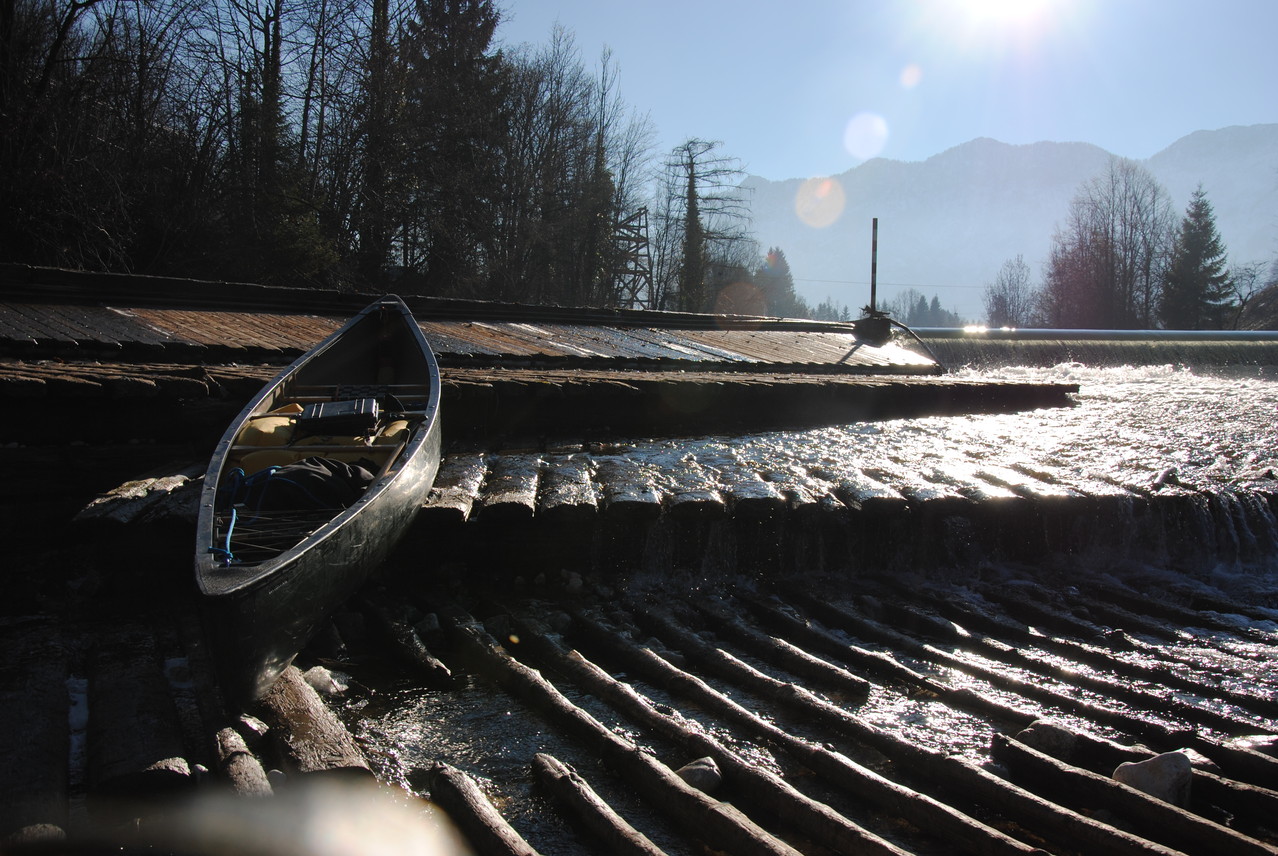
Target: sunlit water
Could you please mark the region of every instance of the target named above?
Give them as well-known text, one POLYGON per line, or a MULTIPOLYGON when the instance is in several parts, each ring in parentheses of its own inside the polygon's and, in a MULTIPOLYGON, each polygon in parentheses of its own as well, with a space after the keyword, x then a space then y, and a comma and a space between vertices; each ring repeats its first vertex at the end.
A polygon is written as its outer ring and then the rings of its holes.
POLYGON ((818 493, 830 487, 819 475, 836 475, 847 465, 924 473, 975 464, 1016 468, 1053 475, 1063 481, 1107 480, 1116 483, 1145 485, 1171 467, 1180 481, 1197 486, 1235 485, 1278 475, 1278 375, 1259 371, 1221 375, 1167 366, 1095 369, 1073 364, 1049 369, 1010 368, 992 372, 955 372, 957 378, 1079 384, 1075 406, 999 415, 918 418, 866 423, 800 432, 780 432, 750 437, 664 444, 700 459, 717 451, 752 464, 759 471, 789 477, 818 493))
MULTIPOLYGON (((750 470, 784 490, 798 489, 816 497, 830 492, 848 469, 924 479, 1004 470, 1032 475, 1043 482, 1079 487, 1148 489, 1161 483, 1245 494, 1250 487, 1270 485, 1278 475, 1278 377, 1270 370, 1237 371, 1226 374, 1166 367, 1092 369, 1075 364, 1047 369, 1006 369, 958 377, 1075 383, 1080 387, 1073 406, 1010 414, 920 418, 740 437, 626 442, 594 455, 621 457, 666 491, 702 486, 714 489, 750 470)), ((382 757, 381 774, 393 780, 440 759, 465 768, 493 790, 513 797, 503 808, 518 826, 535 833, 546 820, 527 765, 536 751, 550 751, 575 764, 592 780, 609 780, 596 761, 554 734, 554 728, 495 688, 476 678, 447 693, 406 686, 352 701, 346 712, 365 743, 382 757)), ((949 708, 898 686, 882 685, 855 711, 867 722, 934 750, 985 763, 993 725, 979 716, 949 708)), ((1260 641, 1196 630, 1158 656, 1185 673, 1204 675, 1243 692, 1278 693, 1278 678, 1272 654, 1278 641, 1278 611, 1273 623, 1238 617, 1260 641)), ((1121 741, 1125 736, 996 688, 949 667, 911 663, 950 685, 968 687, 1035 715, 1048 715, 1121 741)), ((1232 594, 1278 593, 1278 556, 1264 567, 1238 571, 1232 594)), ((1092 703, 1123 707, 1092 692, 1063 684, 1060 690, 1092 703)), ((1184 580, 1166 567, 1146 566, 1137 570, 1147 580, 1184 580)), ((1003 666, 1003 671, 1033 682, 1034 674, 1003 666)), ((608 797, 633 806, 623 789, 608 797)), ((1117 655, 1135 661, 1152 656, 1147 652, 1117 655)), ((1005 574, 1013 579, 1028 569, 1008 567, 1005 574)), ((1226 567, 1212 583, 1232 579, 1226 567)), ((606 717, 587 699, 573 699, 606 717)), ((1257 722, 1258 730, 1273 730, 1274 723, 1257 722)), ((662 842, 678 853, 679 843, 662 842)), ((607 723, 622 732, 625 723, 607 723)))

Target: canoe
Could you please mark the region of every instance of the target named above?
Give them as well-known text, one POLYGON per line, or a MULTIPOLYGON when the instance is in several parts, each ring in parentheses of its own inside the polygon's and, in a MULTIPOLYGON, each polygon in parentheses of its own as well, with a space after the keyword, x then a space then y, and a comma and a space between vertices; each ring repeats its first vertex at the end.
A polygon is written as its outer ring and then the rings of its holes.
POLYGON ((367 580, 405 533, 432 487, 440 461, 439 370, 433 353, 407 305, 395 295, 380 298, 292 364, 260 391, 229 426, 211 457, 200 499, 195 565, 204 622, 227 703, 247 705, 264 694, 329 615, 367 580))

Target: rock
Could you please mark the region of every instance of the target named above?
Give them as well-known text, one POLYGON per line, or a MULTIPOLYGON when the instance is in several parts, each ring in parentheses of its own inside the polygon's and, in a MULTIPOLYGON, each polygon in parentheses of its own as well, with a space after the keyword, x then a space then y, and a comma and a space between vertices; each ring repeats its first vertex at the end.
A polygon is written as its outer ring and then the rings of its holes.
POLYGON ((1113 772, 1114 779, 1156 798, 1185 808, 1189 802, 1190 785, 1192 780, 1192 762, 1184 752, 1174 751, 1161 754, 1145 761, 1122 763, 1113 772))
POLYGON ((346 676, 333 672, 322 666, 314 666, 303 673, 303 678, 322 696, 328 697, 343 693, 350 687, 342 680, 346 676))
MULTIPOLYGON (((66 840, 66 833, 61 827, 48 823, 38 823, 23 827, 11 833, 0 842, 5 845, 6 851, 9 846, 18 847, 30 845, 48 845, 66 840)), ((53 846, 48 852, 58 852, 59 848, 53 846)))
POLYGON ((1189 759, 1193 768, 1218 775, 1222 775, 1222 770, 1216 762, 1204 755, 1191 748, 1182 748, 1176 751, 1178 751, 1186 755, 1189 759))
POLYGON ((1016 739, 1035 749, 1062 761, 1069 762, 1073 757, 1078 740, 1077 735, 1059 723, 1048 720, 1038 720, 1016 735, 1016 739))
POLYGON ((709 757, 703 757, 687 764, 676 771, 676 775, 683 779, 687 784, 707 794, 713 793, 722 781, 722 775, 715 761, 709 757))

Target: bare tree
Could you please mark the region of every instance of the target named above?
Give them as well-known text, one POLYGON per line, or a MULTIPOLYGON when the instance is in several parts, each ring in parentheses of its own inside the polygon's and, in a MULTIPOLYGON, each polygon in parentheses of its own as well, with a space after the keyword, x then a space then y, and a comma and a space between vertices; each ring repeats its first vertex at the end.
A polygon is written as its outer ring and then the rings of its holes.
POLYGON ((749 267, 758 255, 758 249, 749 236, 749 210, 740 183, 743 173, 737 161, 718 152, 721 143, 692 138, 677 146, 667 157, 659 189, 658 220, 654 285, 660 296, 660 306, 688 311, 706 311, 714 296, 709 294, 707 279, 712 265, 749 267))
POLYGON ((1234 311, 1227 320, 1226 329, 1244 329, 1244 320, 1249 314, 1249 308, 1258 296, 1267 289, 1278 285, 1278 259, 1271 263, 1260 261, 1230 265, 1228 280, 1232 297, 1231 304, 1234 311))
POLYGON ((993 327, 1024 327, 1030 324, 1036 298, 1031 279, 1031 270, 1020 255, 1003 263, 993 283, 986 286, 984 297, 987 324, 993 327))
POLYGON ((1071 203, 1068 224, 1055 235, 1041 301, 1047 322, 1059 327, 1142 328, 1153 327, 1175 222, 1169 195, 1145 168, 1131 160, 1111 158, 1107 170, 1081 187, 1071 203))

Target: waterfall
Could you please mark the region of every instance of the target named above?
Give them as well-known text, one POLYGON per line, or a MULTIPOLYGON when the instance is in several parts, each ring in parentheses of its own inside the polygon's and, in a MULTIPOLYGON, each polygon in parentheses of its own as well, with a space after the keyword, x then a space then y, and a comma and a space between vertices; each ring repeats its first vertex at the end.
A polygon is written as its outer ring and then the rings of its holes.
POLYGON ((1108 331, 1104 330, 921 328, 915 331, 939 361, 948 367, 990 368, 1000 366, 1050 366, 1066 363, 1080 363, 1090 366, 1123 366, 1174 365, 1190 367, 1278 366, 1278 331, 1108 331))

